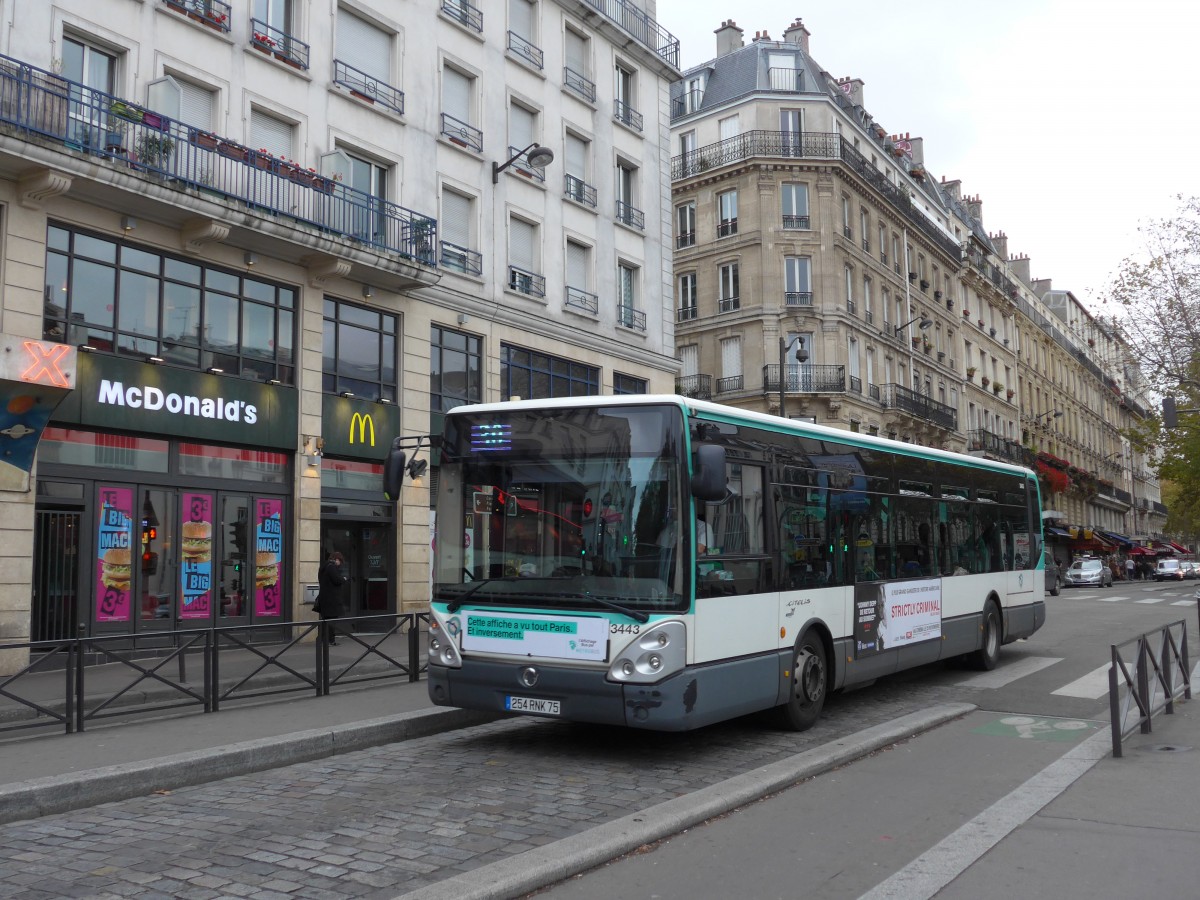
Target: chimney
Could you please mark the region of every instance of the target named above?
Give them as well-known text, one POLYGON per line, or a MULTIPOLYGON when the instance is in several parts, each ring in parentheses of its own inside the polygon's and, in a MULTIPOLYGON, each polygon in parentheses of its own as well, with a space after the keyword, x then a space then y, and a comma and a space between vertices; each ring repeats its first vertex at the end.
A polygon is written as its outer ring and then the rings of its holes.
POLYGON ((810 33, 803 24, 799 17, 792 24, 785 29, 784 36, 784 42, 792 44, 797 44, 807 54, 809 51, 809 41, 810 33))
POLYGON ((723 22, 721 27, 714 32, 717 37, 717 57, 724 56, 744 46, 742 37, 743 31, 737 27, 734 21, 731 19, 723 22))
POLYGON ((911 150, 911 159, 914 164, 924 165, 923 154, 923 138, 919 137, 909 138, 911 150))
POLYGON ((1001 231, 994 234, 988 234, 996 251, 996 255, 1002 260, 1008 259, 1007 235, 1001 231))
POLYGON ((941 184, 942 188, 951 199, 955 201, 961 201, 961 187, 962 183, 960 179, 956 179, 947 181, 944 175, 941 184))
POLYGON ((982 226, 982 202, 979 196, 977 195, 966 199, 967 213, 982 226))
POLYGON ((754 39, 755 42, 760 41, 771 41, 769 34, 766 30, 760 32, 756 31, 754 39))
POLYGON ((1051 279, 1035 279, 1032 283, 1032 287, 1035 293, 1041 298, 1052 289, 1052 283, 1051 279))
POLYGON ((838 87, 847 98, 855 105, 863 106, 863 90, 864 82, 858 78, 844 77, 837 79, 838 87))
POLYGON ((1031 283, 1031 259, 1026 255, 1021 255, 1009 260, 1010 269, 1015 277, 1027 285, 1031 283))

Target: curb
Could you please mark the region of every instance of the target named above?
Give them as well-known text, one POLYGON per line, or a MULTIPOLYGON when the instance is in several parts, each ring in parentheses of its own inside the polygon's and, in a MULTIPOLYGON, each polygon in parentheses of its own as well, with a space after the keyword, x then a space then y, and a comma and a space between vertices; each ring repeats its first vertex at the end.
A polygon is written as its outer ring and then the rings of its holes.
POLYGON ((549 844, 398 896, 393 900, 509 900, 548 886, 749 803, 976 710, 975 704, 956 703, 936 706, 864 730, 786 759, 751 771, 549 844))
POLYGON ((325 728, 314 729, 133 763, 106 767, 0 786, 0 824, 91 807, 99 804, 141 797, 158 790, 168 790, 328 757, 390 743, 408 740, 493 721, 501 716, 452 708, 416 711, 325 728))

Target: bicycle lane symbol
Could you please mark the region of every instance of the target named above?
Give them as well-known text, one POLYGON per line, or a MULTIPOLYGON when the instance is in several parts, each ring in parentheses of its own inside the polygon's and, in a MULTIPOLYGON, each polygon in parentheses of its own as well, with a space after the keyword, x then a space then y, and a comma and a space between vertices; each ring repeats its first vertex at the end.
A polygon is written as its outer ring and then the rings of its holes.
POLYGON ((1008 716, 973 729, 972 733, 997 736, 1006 736, 1029 740, 1061 742, 1075 742, 1095 730, 1100 726, 1082 720, 1039 718, 1027 716, 1008 716))

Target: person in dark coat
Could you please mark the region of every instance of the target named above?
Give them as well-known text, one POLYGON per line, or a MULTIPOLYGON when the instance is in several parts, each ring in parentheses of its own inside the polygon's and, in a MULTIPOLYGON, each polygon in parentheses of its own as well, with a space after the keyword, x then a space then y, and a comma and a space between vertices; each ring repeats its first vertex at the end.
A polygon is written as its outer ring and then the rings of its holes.
MULTIPOLYGON (((342 595, 342 588, 348 579, 343 570, 344 558, 341 553, 335 551, 320 568, 318 575, 319 590, 315 608, 321 619, 326 621, 336 619, 344 615, 345 610, 342 595)), ((329 645, 336 645, 335 632, 332 627, 327 626, 328 641, 329 645)))

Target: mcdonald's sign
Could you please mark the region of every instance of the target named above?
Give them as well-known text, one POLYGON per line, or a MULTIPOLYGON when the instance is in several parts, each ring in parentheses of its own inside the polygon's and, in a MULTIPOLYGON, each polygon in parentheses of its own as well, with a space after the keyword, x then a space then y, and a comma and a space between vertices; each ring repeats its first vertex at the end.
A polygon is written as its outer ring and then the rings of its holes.
POLYGON ((376 444, 376 437, 374 419, 372 414, 355 411, 351 418, 348 437, 349 444, 363 444, 369 442, 369 446, 373 448, 376 444))

